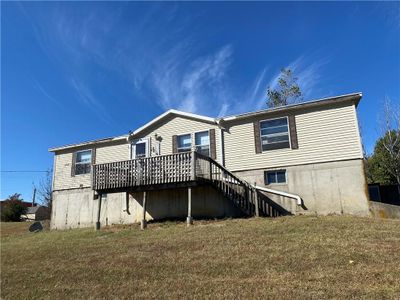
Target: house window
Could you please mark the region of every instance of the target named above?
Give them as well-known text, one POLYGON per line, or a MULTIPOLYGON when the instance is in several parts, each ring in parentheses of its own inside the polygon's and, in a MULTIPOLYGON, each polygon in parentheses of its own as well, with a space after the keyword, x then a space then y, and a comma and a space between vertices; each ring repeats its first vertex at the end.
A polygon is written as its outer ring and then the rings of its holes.
POLYGON ((149 145, 149 140, 146 138, 141 138, 143 139, 138 139, 134 141, 133 141, 131 149, 131 157, 134 159, 144 158, 149 156, 149 148, 148 143, 149 145))
POLYGON ((135 155, 137 159, 138 158, 146 157, 146 144, 144 143, 140 143, 136 144, 135 155))
POLYGON ((290 148, 289 138, 288 121, 289 120, 285 117, 280 118, 263 121, 260 122, 261 140, 262 151, 286 148, 290 148))
POLYGON ((177 148, 178 152, 184 152, 191 151, 191 136, 190 134, 187 134, 183 135, 177 136, 177 148))
POLYGON ((82 151, 76 152, 75 169, 75 175, 86 174, 90 173, 91 169, 92 150, 86 150, 84 151, 82 151))
POLYGON ((207 131, 203 131, 205 132, 199 132, 195 133, 195 144, 196 152, 197 152, 206 156, 210 156, 210 145, 209 132, 207 131))
POLYGON ((265 171, 264 174, 264 180, 266 185, 271 184, 282 183, 286 183, 286 170, 278 170, 276 171, 265 171))

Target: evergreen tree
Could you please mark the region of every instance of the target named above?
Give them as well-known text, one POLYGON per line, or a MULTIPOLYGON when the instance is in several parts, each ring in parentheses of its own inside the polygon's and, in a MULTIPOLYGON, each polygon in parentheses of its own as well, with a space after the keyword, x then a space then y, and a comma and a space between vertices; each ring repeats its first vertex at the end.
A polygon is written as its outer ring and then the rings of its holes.
POLYGON ((274 89, 268 87, 267 91, 267 95, 268 99, 267 102, 267 106, 270 108, 284 106, 295 103, 302 100, 302 94, 299 86, 297 83, 297 77, 294 76, 292 70, 283 68, 281 71, 280 76, 278 80, 278 88, 274 89))

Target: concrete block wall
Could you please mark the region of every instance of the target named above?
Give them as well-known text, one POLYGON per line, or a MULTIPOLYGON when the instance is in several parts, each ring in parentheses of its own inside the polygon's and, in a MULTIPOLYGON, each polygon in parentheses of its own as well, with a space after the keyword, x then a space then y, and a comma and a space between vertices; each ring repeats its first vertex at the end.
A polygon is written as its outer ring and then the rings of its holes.
POLYGON ((305 209, 297 206, 295 200, 284 197, 268 194, 267 195, 270 199, 276 202, 288 211, 295 214, 304 213, 313 213, 322 215, 333 214, 349 214, 365 216, 369 216, 369 207, 366 183, 363 166, 363 161, 360 159, 332 162, 301 165, 284 167, 272 168, 235 172, 235 174, 251 183, 255 183, 260 186, 296 194, 300 195, 304 202, 305 209), (264 180, 264 172, 268 170, 281 170, 286 169, 287 180, 287 184, 275 184, 265 185, 264 180))
MULTIPOLYGON (((93 199, 93 191, 89 188, 58 191, 53 192, 53 207, 51 219, 51 229, 64 229, 90 227, 94 227, 97 220, 98 199, 93 199)), ((118 193, 108 194, 102 200, 100 221, 102 226, 117 224, 128 224, 137 223, 141 221, 143 210, 142 206, 143 200, 143 192, 138 192, 130 195, 128 212, 127 210, 125 193, 118 193)), ((147 220, 157 220, 169 218, 181 218, 183 219, 187 217, 187 188, 180 189, 160 190, 147 192, 146 201, 147 210, 146 217, 147 220)), ((212 187, 204 186, 192 188, 192 215, 194 218, 215 217, 233 217, 242 215, 241 211, 212 187)))

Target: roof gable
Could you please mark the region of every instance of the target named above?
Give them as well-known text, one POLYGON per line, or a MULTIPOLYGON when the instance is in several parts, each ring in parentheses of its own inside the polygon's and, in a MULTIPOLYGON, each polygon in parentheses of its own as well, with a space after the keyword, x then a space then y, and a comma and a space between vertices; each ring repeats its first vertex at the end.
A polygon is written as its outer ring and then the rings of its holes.
POLYGON ((134 136, 135 136, 150 128, 158 123, 163 120, 171 116, 177 116, 194 120, 212 124, 217 124, 216 119, 209 117, 191 113, 189 113, 173 109, 171 109, 160 115, 144 125, 140 127, 134 131, 129 135, 134 136))

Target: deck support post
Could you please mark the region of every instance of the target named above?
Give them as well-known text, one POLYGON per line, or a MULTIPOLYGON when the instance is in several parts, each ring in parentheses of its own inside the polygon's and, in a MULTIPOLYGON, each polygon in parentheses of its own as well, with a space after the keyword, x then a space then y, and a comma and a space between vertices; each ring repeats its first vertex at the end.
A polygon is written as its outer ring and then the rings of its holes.
POLYGON ((209 160, 209 177, 211 178, 209 178, 212 182, 213 178, 212 167, 212 162, 213 161, 209 160))
POLYGON ((97 220, 95 224, 95 228, 96 230, 100 230, 100 222, 101 210, 102 198, 102 194, 100 193, 98 197, 98 203, 97 216, 97 220))
POLYGON ((144 191, 143 194, 143 204, 142 202, 143 209, 143 213, 141 223, 141 229, 143 230, 147 227, 146 214, 146 191, 144 191))
POLYGON ((187 222, 187 226, 189 226, 193 224, 193 219, 191 215, 192 205, 192 188, 190 187, 188 187, 188 211, 187 222))
POLYGON ((193 151, 191 153, 191 180, 194 181, 196 180, 196 153, 197 152, 193 151))
POLYGON ((255 213, 256 217, 259 217, 259 203, 257 194, 256 183, 254 183, 254 187, 255 187, 253 190, 253 198, 255 206, 255 213))

